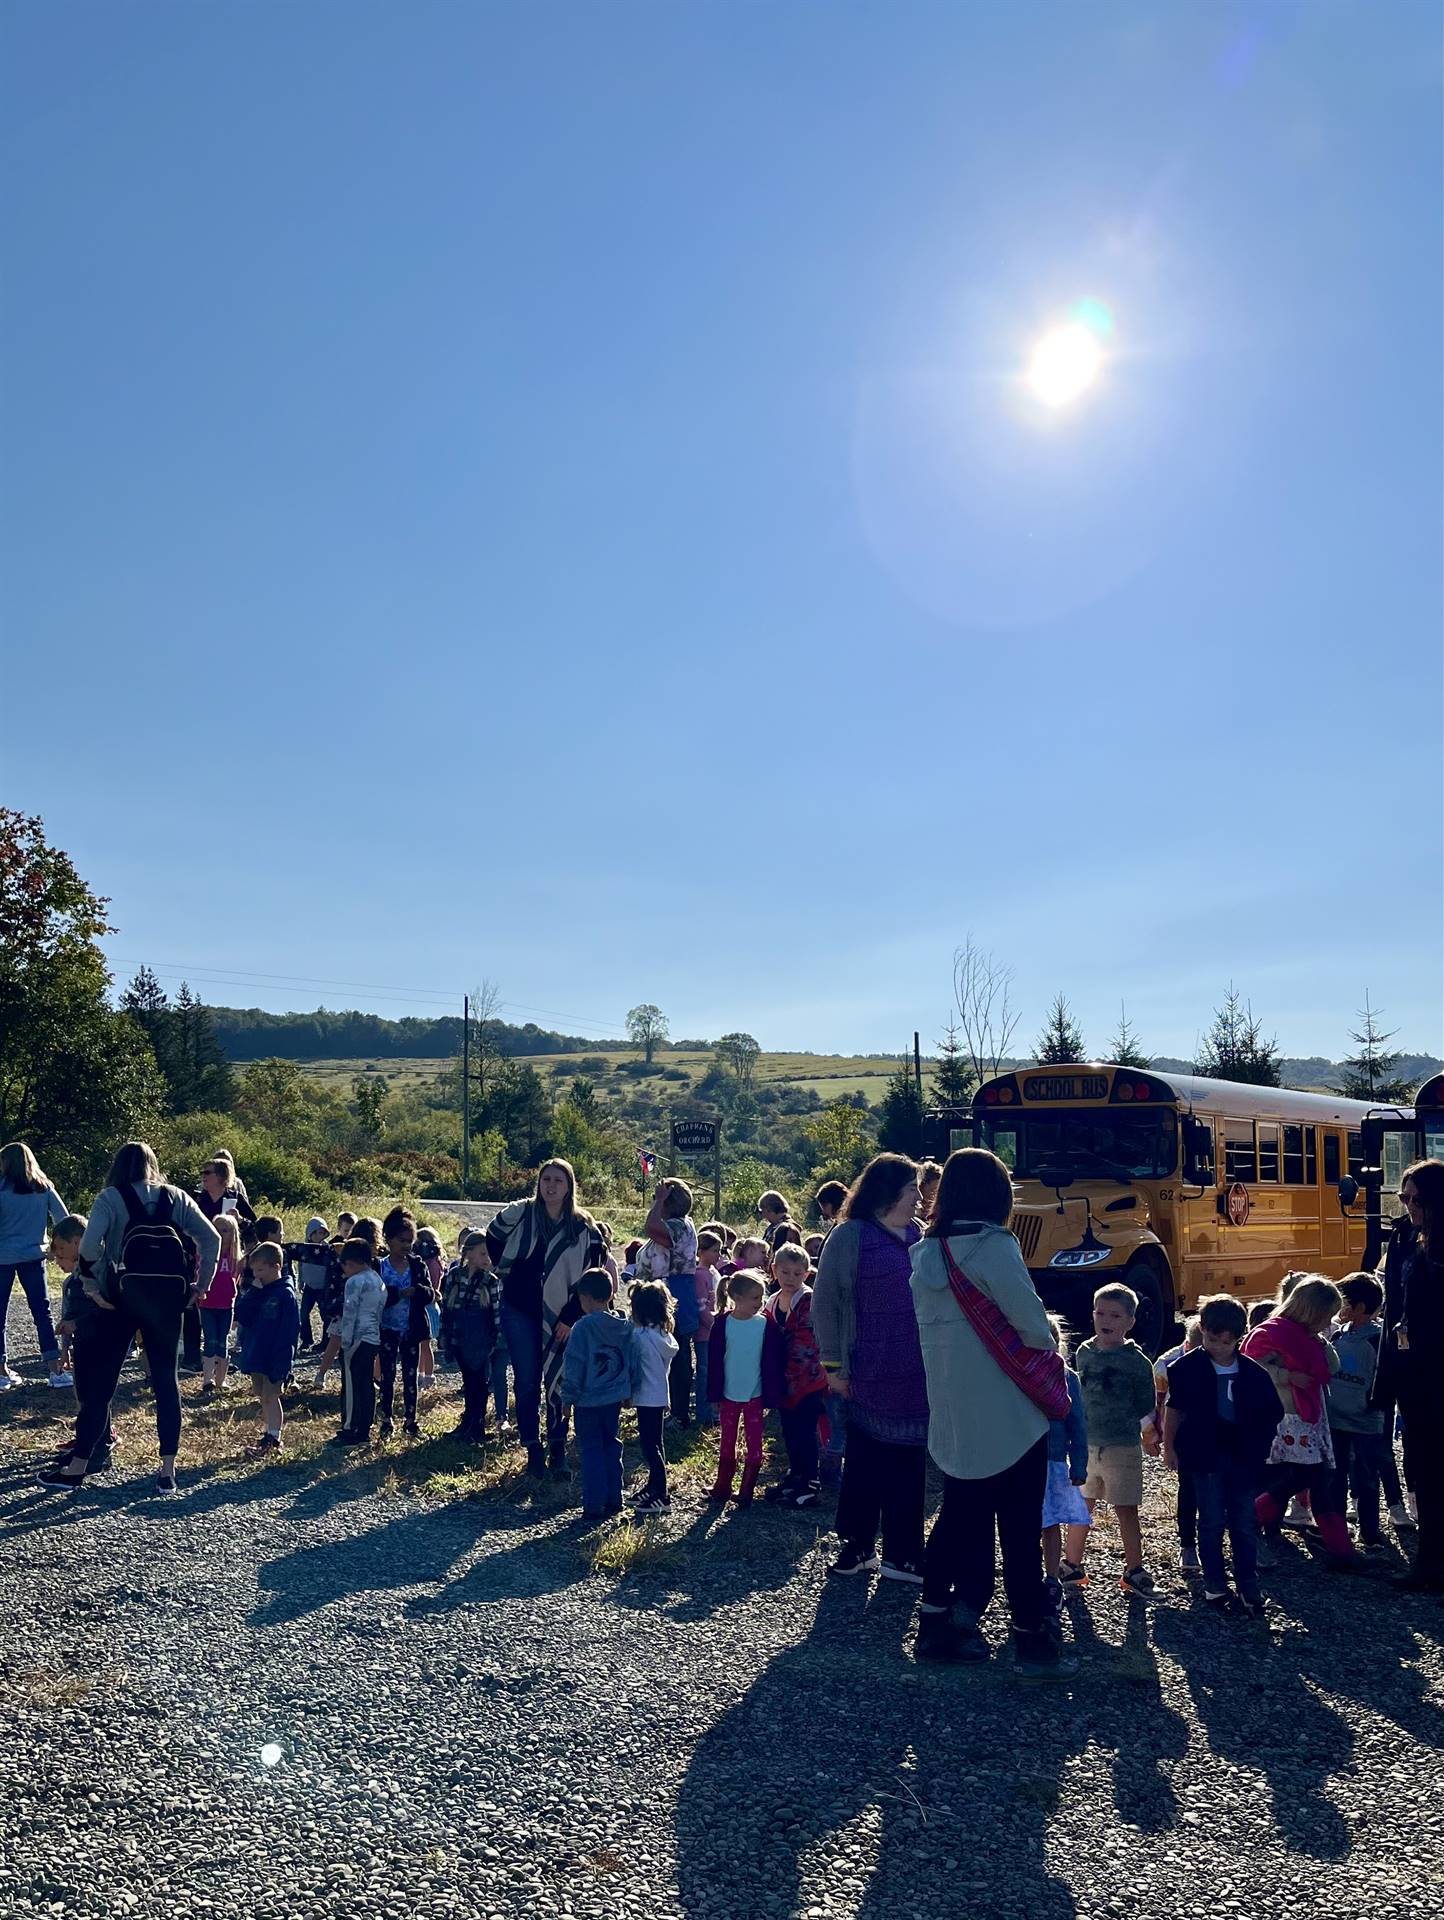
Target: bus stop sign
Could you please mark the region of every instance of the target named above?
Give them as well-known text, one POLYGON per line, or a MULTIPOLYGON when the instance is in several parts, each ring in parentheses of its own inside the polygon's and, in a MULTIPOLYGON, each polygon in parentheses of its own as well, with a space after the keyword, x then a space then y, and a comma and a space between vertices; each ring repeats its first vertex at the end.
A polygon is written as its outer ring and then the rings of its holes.
POLYGON ((672 1124, 672 1143, 675 1151, 686 1154, 706 1153, 715 1150, 717 1142, 717 1126, 715 1122, 699 1120, 674 1120, 672 1124))

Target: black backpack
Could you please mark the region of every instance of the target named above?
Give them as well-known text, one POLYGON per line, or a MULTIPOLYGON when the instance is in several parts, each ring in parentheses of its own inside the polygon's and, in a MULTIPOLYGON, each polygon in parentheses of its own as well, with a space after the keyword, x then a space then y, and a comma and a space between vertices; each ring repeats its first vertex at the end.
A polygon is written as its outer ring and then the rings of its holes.
POLYGON ((196 1281, 195 1249, 173 1222, 175 1195, 165 1187, 157 1200, 148 1207, 141 1200, 130 1183, 118 1189, 129 1217, 123 1238, 119 1265, 121 1277, 127 1282, 151 1285, 179 1284, 187 1293, 196 1281))

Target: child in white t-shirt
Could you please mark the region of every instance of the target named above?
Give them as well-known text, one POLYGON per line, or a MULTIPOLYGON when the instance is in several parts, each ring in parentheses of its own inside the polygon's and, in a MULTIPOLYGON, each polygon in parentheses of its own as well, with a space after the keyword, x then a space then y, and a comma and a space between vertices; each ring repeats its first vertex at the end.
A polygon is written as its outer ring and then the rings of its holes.
POLYGON ((663 1431, 669 1400, 671 1366, 680 1348, 674 1333, 673 1295, 666 1283, 659 1280, 637 1281, 630 1290, 630 1306, 640 1370, 640 1382, 633 1395, 641 1447, 648 1469, 648 1480, 635 1504, 638 1517, 664 1513, 670 1509, 663 1441, 663 1431))

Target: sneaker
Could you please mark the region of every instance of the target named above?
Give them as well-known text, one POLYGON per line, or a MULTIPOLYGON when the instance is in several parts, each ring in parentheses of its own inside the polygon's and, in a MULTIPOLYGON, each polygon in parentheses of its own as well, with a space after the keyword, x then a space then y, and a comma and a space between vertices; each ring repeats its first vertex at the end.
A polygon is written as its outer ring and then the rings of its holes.
POLYGON ((1264 1571, 1276 1571, 1280 1565, 1279 1554, 1279 1535, 1277 1529, 1269 1528, 1260 1531, 1257 1543, 1257 1566, 1264 1571))
POLYGON ((794 1489, 792 1482, 788 1479, 768 1485, 762 1496, 764 1503, 771 1504, 786 1503, 790 1501, 794 1489))
POLYGON ((1225 1615, 1232 1612, 1234 1597, 1231 1591, 1227 1588, 1221 1591, 1205 1590, 1203 1597, 1206 1605, 1212 1610, 1225 1615))
POLYGON ((793 1490, 786 1504, 795 1509, 807 1509, 818 1504, 820 1496, 820 1487, 814 1482, 793 1490))
POLYGON ((1304 1505, 1296 1495, 1291 1499, 1280 1524, 1285 1527, 1295 1529, 1310 1529, 1316 1525, 1311 1508, 1304 1505))
POLYGON ((954 1624, 946 1612, 920 1614, 914 1644, 914 1658, 919 1661, 934 1661, 951 1664, 957 1663, 982 1664, 990 1658, 990 1648, 976 1628, 964 1629, 954 1624))
POLYGON ((1124 1573, 1119 1583, 1124 1592, 1145 1600, 1151 1600, 1156 1597, 1157 1589, 1153 1577, 1141 1566, 1124 1573))
POLYGON ((651 1499, 643 1498, 637 1502, 634 1509, 635 1515, 639 1518, 648 1517, 671 1512, 671 1500, 666 1497, 656 1497, 651 1499))
POLYGON ((388 1418, 381 1421, 378 1431, 378 1438, 383 1441, 390 1439, 394 1432, 394 1422, 388 1418))
POLYGON ((1235 1611, 1243 1618, 1258 1620, 1265 1618, 1265 1602, 1262 1594, 1246 1595, 1240 1592, 1234 1596, 1235 1611))
POLYGON ((1414 1530, 1418 1524, 1406 1504, 1400 1502, 1391 1505, 1388 1510, 1389 1518, 1395 1529, 1414 1530))
POLYGON ((907 1561, 895 1563, 883 1558, 880 1568, 880 1573, 882 1578, 919 1586, 923 1585, 923 1571, 918 1563, 907 1561))
POLYGON ((1046 1576, 1044 1580, 1044 1592, 1045 1602, 1050 1612, 1056 1616, 1061 1611, 1063 1600, 1063 1589, 1061 1581, 1055 1576, 1046 1576))
POLYGON ((72 1373, 62 1368, 48 1374, 48 1383, 51 1388, 57 1390, 70 1389, 74 1383, 72 1373))
POLYGON ((23 1385, 21 1377, 13 1372, 7 1365, 0 1363, 0 1392, 7 1392, 23 1385))
POLYGON ((1179 1564, 1181 1572, 1188 1576, 1200 1576, 1202 1572, 1201 1563, 1196 1549, 1190 1548, 1183 1548, 1180 1553, 1179 1564))
POLYGON ((51 1466, 37 1475, 37 1483, 48 1488, 64 1490, 73 1490, 81 1486, 84 1476, 77 1476, 64 1472, 57 1466, 51 1466))
POLYGON ((409 1437, 420 1437, 420 1430, 418 1424, 413 1420, 407 1420, 403 1426, 403 1433, 409 1437))
POLYGON ((157 1478, 155 1484, 155 1492, 164 1495, 174 1495, 177 1491, 177 1483, 174 1474, 161 1473, 157 1478))
POLYGON ((1065 1558, 1060 1561, 1058 1579, 1061 1589, 1081 1589, 1087 1585, 1089 1576, 1083 1564, 1075 1564, 1065 1558))
POLYGON ((1077 1656, 1064 1651, 1051 1633, 1044 1631, 1037 1633, 1014 1632, 1014 1671, 1019 1679, 1027 1681, 1062 1681, 1077 1675, 1079 1664, 1077 1656))
POLYGON ((882 1564, 880 1556, 872 1549, 865 1549, 852 1545, 844 1545, 835 1560, 828 1568, 828 1575, 843 1577, 878 1571, 882 1564))

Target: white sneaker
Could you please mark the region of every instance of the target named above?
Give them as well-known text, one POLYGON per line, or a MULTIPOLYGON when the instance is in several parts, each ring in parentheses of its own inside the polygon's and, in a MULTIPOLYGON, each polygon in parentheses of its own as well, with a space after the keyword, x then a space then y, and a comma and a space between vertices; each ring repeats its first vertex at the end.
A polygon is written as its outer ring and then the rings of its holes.
POLYGON ((1303 1504, 1295 1495, 1291 1500, 1281 1522, 1283 1526, 1296 1529, 1312 1528, 1316 1524, 1311 1509, 1303 1504))
POLYGON ((73 1376, 69 1371, 59 1370, 49 1374, 48 1381, 50 1388, 58 1390, 73 1388, 73 1376))
POLYGON ((7 1392, 21 1386, 23 1383, 20 1377, 12 1372, 6 1367, 0 1367, 0 1392, 7 1392))

